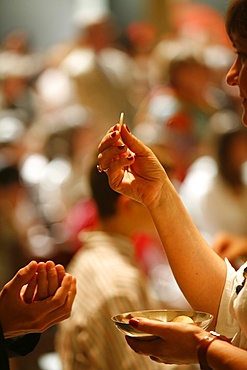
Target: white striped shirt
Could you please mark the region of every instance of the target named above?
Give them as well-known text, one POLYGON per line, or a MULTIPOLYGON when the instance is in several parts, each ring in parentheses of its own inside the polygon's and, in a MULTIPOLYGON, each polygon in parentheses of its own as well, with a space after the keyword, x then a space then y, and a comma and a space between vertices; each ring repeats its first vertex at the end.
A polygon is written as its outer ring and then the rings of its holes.
POLYGON ((138 355, 127 345, 124 335, 115 326, 111 320, 111 316, 124 312, 155 308, 154 303, 150 297, 149 289, 144 276, 136 266, 133 246, 128 239, 119 235, 111 235, 101 232, 84 233, 82 249, 74 256, 68 268, 69 272, 77 278, 77 293, 70 318, 59 325, 56 340, 57 348, 61 358, 64 370, 140 370, 147 370, 166 369, 166 365, 153 362, 148 357, 138 355))

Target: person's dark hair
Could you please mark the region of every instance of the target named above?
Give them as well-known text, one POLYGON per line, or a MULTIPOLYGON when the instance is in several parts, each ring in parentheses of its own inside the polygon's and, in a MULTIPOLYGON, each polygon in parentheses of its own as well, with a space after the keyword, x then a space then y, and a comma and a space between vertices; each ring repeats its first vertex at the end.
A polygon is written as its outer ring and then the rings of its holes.
POLYGON ((223 134, 219 137, 218 142, 217 154, 218 160, 218 164, 219 172, 223 178, 229 185, 234 187, 237 186, 242 185, 242 181, 241 168, 237 165, 231 160, 232 154, 232 146, 235 141, 242 137, 247 139, 247 133, 244 129, 240 128, 223 134))
POLYGON ((20 183, 20 179, 19 170, 15 165, 12 165, 8 166, 0 168, 0 186, 2 187, 6 187, 11 186, 11 185, 20 183))
POLYGON ((174 58, 171 62, 168 68, 168 81, 170 85, 176 88, 179 81, 177 77, 177 73, 185 68, 189 66, 200 67, 201 69, 208 70, 207 66, 205 64, 202 59, 199 58, 199 56, 186 55, 182 56, 182 55, 174 58))
POLYGON ((233 41, 233 34, 237 35, 242 38, 246 38, 247 36, 247 1, 245 0, 233 0, 229 7, 227 12, 226 15, 226 30, 230 39, 233 41))
POLYGON ((97 169, 96 164, 93 164, 90 170, 89 175, 89 183, 92 197, 96 204, 99 214, 102 219, 105 219, 112 216, 116 213, 116 206, 117 200, 120 194, 111 189, 109 184, 107 175, 103 172, 99 173, 97 169))

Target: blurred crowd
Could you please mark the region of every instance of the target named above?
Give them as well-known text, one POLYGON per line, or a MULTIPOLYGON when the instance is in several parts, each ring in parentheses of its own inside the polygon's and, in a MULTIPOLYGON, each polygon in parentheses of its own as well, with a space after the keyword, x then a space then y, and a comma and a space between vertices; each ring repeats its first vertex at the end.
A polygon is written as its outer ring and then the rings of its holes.
MULTIPOLYGON (((77 251, 83 247, 80 235, 86 230, 94 230, 98 221, 98 215, 88 187, 88 166, 96 157, 97 146, 101 137, 109 127, 117 123, 121 112, 125 112, 125 121, 133 132, 154 150, 180 194, 198 227, 212 245, 215 237, 220 231, 227 231, 247 236, 246 206, 247 200, 246 174, 247 146, 247 137, 240 127, 239 114, 239 100, 234 89, 229 90, 225 81, 226 73, 234 57, 231 47, 225 35, 223 16, 208 6, 185 2, 183 6, 171 8, 171 21, 167 33, 159 35, 155 26, 148 22, 134 22, 120 32, 111 13, 103 14, 78 26, 77 33, 73 40, 55 45, 39 53, 30 41, 30 35, 23 29, 12 30, 1 40, 0 55, 0 280, 1 286, 13 276, 16 270, 32 259, 41 260, 51 259, 66 266, 77 251)), ((133 235, 137 261, 152 282, 155 294, 169 306, 187 307, 187 303, 178 289, 171 273, 157 236, 143 233, 133 235)))

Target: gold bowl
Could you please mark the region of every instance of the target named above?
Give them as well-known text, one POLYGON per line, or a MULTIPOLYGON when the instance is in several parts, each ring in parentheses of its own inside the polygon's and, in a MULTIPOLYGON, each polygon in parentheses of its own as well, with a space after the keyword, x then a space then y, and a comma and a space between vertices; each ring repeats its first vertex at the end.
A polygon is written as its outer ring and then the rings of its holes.
POLYGON ((208 313, 204 312, 189 310, 160 309, 158 310, 152 310, 136 311, 128 312, 116 315, 111 318, 113 322, 117 328, 119 330, 127 336, 136 337, 144 339, 154 339, 155 336, 151 334, 141 332, 130 325, 129 322, 131 318, 144 318, 152 320, 156 320, 162 322, 168 322, 177 321, 189 323, 196 325, 206 330, 212 321, 214 316, 208 313))

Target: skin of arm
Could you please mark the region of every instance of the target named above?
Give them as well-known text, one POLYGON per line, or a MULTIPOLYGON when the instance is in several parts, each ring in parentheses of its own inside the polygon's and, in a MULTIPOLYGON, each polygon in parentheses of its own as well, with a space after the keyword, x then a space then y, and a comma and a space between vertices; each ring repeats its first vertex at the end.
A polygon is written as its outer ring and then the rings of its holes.
MULTIPOLYGON (((146 341, 139 340, 128 337, 126 337, 127 342, 136 353, 148 356, 154 361, 169 364, 185 364, 198 363, 197 348, 201 340, 209 333, 195 325, 178 323, 161 323, 156 321, 139 318, 141 319, 131 319, 130 321, 132 325, 141 331, 151 333, 159 337, 158 339, 146 341)), ((216 339, 209 346, 207 350, 207 361, 209 366, 215 370, 237 370, 246 368, 247 354, 245 350, 235 347, 228 342, 216 339)))
POLYGON ((127 125, 123 125, 120 136, 117 124, 110 129, 102 140, 98 148, 99 152, 98 158, 101 168, 107 172, 110 186, 115 190, 133 199, 142 203, 148 208, 157 229, 175 277, 186 298, 194 309, 210 312, 216 319, 221 297, 225 282, 226 274, 226 264, 207 244, 199 233, 160 163, 150 149, 129 132, 127 125))
POLYGON ((51 326, 69 317, 71 312, 72 305, 76 294, 76 282, 75 278, 65 272, 63 266, 59 265, 56 266, 52 261, 38 263, 32 260, 28 265, 19 270, 16 274, 3 288, 0 294, 0 315, 2 328, 5 338, 15 337, 29 333, 40 333, 46 330, 51 326))
POLYGON ((210 345, 207 351, 207 360, 209 365, 215 370, 220 370, 224 367, 224 370, 235 370, 242 369, 246 368, 247 354, 246 350, 241 349, 234 346, 229 343, 219 340, 214 340, 210 345), (227 352, 227 357, 226 355, 227 352))

